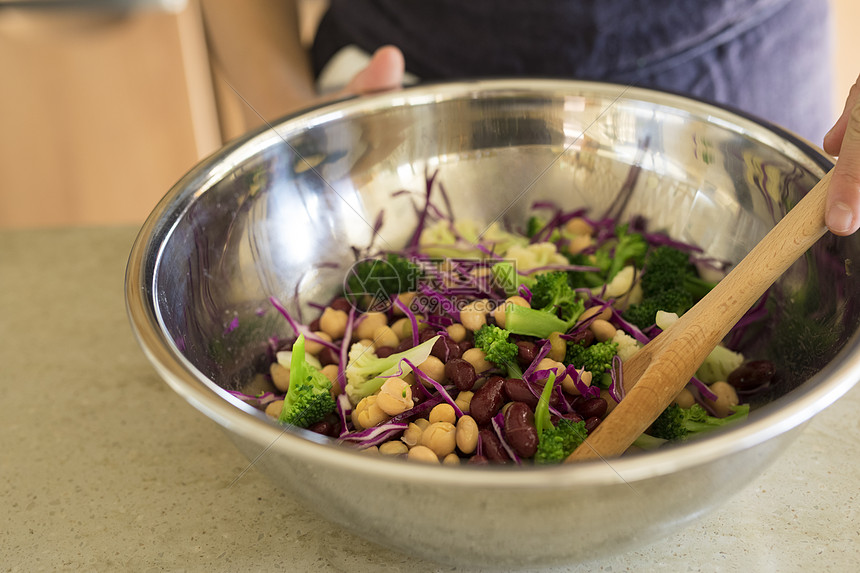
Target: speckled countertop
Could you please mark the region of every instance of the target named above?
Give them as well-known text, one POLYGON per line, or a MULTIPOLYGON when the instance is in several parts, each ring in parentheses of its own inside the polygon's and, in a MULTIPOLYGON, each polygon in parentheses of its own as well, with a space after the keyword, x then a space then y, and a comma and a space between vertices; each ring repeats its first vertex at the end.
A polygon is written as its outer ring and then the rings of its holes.
MULTIPOLYGON (((126 317, 123 296, 124 267, 136 232, 133 228, 0 232, 0 571, 264 571, 430 572, 452 570, 427 562, 418 562, 365 542, 320 519, 271 484, 252 468, 233 484, 248 463, 214 423, 188 405, 158 378, 135 342, 126 317)), ((815 418, 791 448, 759 478, 713 513, 670 538, 624 555, 563 570, 583 571, 860 571, 860 388, 855 388, 842 400, 815 418)))

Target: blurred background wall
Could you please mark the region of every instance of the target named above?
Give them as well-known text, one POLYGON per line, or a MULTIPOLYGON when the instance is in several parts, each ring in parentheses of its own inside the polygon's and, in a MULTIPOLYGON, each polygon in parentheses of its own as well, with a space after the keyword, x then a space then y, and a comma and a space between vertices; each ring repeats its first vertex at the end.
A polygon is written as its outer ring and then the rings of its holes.
MULTIPOLYGON (((171 185, 196 162, 244 130, 238 101, 213 68, 207 53, 203 24, 197 0, 123 0, 141 8, 128 12, 95 12, 79 13, 18 7, 0 0, 0 228, 45 226, 139 224, 171 185)), ((842 110, 845 96, 860 71, 860 35, 852 27, 860 25, 860 0, 822 0, 831 2, 835 11, 836 75, 834 110, 842 110)), ((327 0, 302 0, 302 37, 309 43, 327 0)))

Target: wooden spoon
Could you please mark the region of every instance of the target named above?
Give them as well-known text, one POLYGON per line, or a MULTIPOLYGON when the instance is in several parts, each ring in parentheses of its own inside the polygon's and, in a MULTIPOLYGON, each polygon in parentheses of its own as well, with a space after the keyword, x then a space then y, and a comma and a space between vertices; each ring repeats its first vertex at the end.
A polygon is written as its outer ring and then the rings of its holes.
POLYGON ((832 175, 832 170, 757 244, 743 260, 699 302, 675 323, 642 348, 623 365, 623 384, 627 394, 616 407, 575 451, 565 461, 572 461, 619 456, 645 431, 685 386, 708 355, 770 286, 827 231, 824 220, 826 192, 832 175))

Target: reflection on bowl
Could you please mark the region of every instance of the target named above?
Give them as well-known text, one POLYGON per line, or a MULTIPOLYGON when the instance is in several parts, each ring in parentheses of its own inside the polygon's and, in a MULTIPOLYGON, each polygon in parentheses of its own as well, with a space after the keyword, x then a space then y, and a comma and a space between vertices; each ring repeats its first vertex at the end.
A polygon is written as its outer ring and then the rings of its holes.
POLYGON ((350 246, 366 246, 374 237, 373 223, 381 210, 385 215, 376 240, 393 249, 405 244, 416 220, 408 195, 391 196, 395 190, 423 190, 426 172, 437 170, 457 214, 484 222, 520 226, 531 203, 550 199, 565 208, 586 206, 600 213, 612 205, 632 168, 639 172, 628 200, 615 207, 622 218, 644 214, 651 225, 722 259, 737 262, 832 165, 827 156, 780 129, 718 107, 669 94, 609 84, 550 80, 498 80, 431 85, 329 105, 296 115, 237 141, 195 167, 170 191, 147 220, 130 255, 126 297, 132 325, 151 362, 174 390, 219 424, 260 470, 326 517, 371 540, 406 553, 453 564, 510 567, 572 562, 619 552, 666 535, 710 509, 754 478, 787 445, 809 418, 845 393, 860 377, 860 312, 856 300, 860 279, 849 268, 860 252, 860 239, 826 237, 778 283, 773 295, 779 312, 757 338, 753 352, 779 363, 778 381, 745 424, 678 447, 639 456, 553 468, 430 467, 364 456, 303 430, 283 429, 225 391, 239 389, 265 366, 270 337, 291 337, 290 327, 267 301, 273 295, 286 303, 291 313, 311 317, 310 301, 330 300, 353 259, 350 246))

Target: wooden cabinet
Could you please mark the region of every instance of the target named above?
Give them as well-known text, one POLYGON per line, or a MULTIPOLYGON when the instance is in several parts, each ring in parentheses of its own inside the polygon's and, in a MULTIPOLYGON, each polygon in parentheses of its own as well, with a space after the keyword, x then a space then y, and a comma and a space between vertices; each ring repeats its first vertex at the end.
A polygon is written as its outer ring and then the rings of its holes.
POLYGON ((219 148, 221 137, 200 11, 193 0, 179 14, 150 11, 127 13, 0 9, 0 227, 11 227, 133 223, 140 223, 174 182, 201 157, 219 148))

